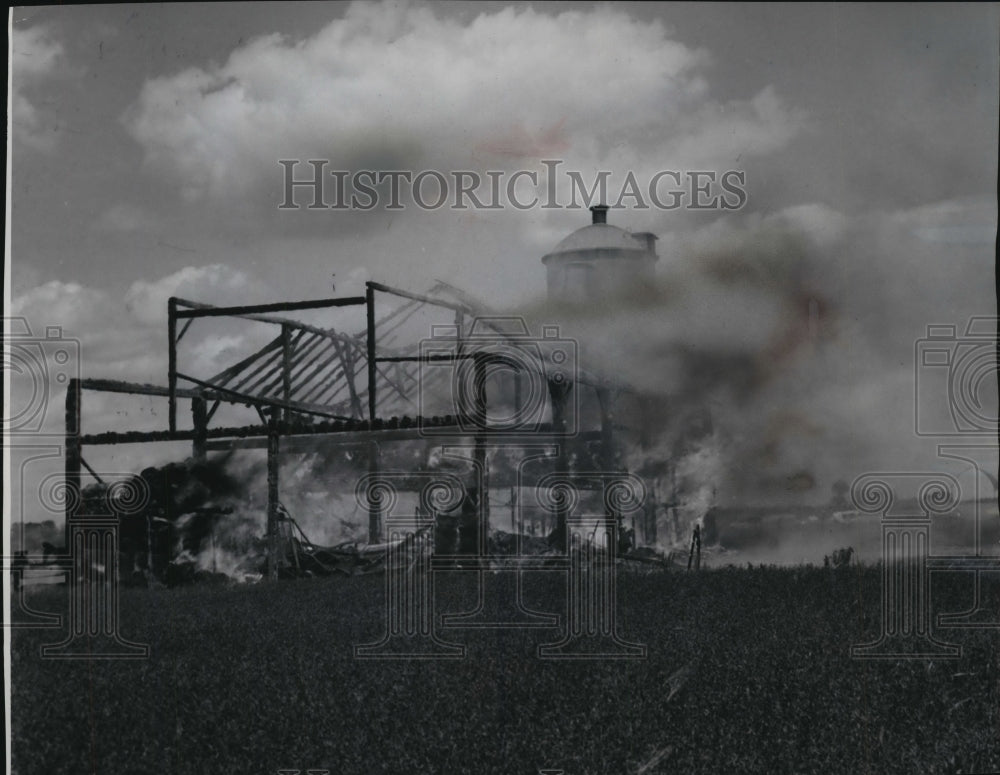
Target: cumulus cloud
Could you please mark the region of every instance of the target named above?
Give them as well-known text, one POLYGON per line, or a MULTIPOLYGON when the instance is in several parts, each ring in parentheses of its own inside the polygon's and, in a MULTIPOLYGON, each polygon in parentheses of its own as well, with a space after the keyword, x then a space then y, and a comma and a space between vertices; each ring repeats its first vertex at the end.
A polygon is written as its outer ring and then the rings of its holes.
POLYGON ((251 299, 259 298, 264 292, 264 287, 245 272, 220 264, 209 264, 204 266, 189 266, 162 278, 152 281, 140 280, 134 281, 124 296, 124 303, 127 310, 144 324, 155 325, 167 322, 166 309, 168 299, 173 296, 195 300, 210 299, 213 304, 220 306, 230 304, 249 303, 251 299))
MULTIPOLYGON (((187 267, 160 279, 134 282, 124 297, 115 297, 106 290, 71 282, 51 281, 29 289, 12 298, 11 316, 24 319, 33 338, 41 340, 57 326, 62 338, 74 343, 72 352, 80 354, 68 368, 68 375, 159 384, 165 385, 167 370, 166 323, 166 301, 170 295, 184 295, 225 303, 257 298, 263 293, 262 286, 245 273, 219 264, 202 267, 187 267)), ((193 367, 209 371, 225 360, 227 354, 255 343, 259 332, 236 326, 223 336, 206 329, 201 336, 190 336, 185 350, 193 367)), ((128 402, 117 394, 88 395, 87 414, 91 423, 89 430, 122 427, 121 405, 128 402)), ((65 393, 65 383, 54 381, 61 370, 50 365, 47 374, 52 405, 59 406, 65 393)), ((16 376, 11 382, 15 403, 19 395, 29 396, 35 376, 26 374, 19 382, 16 376)), ((46 419, 46 431, 58 431, 62 422, 61 412, 50 412, 46 419)), ((133 417, 124 427, 136 427, 133 417)), ((155 427, 164 425, 161 416, 155 427)))
POLYGON ((648 169, 650 164, 709 164, 774 151, 796 133, 801 118, 769 87, 747 100, 723 103, 713 100, 704 74, 710 55, 671 39, 661 21, 642 22, 612 8, 545 14, 526 7, 481 14, 468 24, 438 16, 432 8, 356 2, 337 20, 304 41, 270 34, 235 49, 223 63, 149 80, 123 120, 143 149, 147 164, 176 183, 188 199, 227 202, 267 180, 271 199, 280 182, 278 158, 327 158, 340 169, 384 169, 453 164, 452 169, 478 169, 557 154, 572 161, 575 169, 648 169))

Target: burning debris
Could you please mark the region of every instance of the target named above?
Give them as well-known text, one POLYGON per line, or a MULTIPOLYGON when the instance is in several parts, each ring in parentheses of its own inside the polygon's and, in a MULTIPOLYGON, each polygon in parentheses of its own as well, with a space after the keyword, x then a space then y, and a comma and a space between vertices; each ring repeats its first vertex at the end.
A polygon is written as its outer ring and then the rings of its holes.
MULTIPOLYGON (((263 465, 232 453, 203 460, 193 458, 143 470, 126 481, 93 483, 85 487, 78 514, 112 514, 118 517, 119 577, 123 583, 140 586, 158 584, 174 587, 198 583, 255 582, 269 575, 270 563, 275 561, 277 578, 351 576, 384 572, 390 551, 416 558, 419 553, 460 557, 469 568, 502 567, 525 557, 566 557, 553 516, 528 507, 518 512, 530 518, 508 531, 491 524, 486 530, 484 551, 480 549, 482 509, 492 499, 497 506, 497 488, 487 491, 485 505, 476 487, 469 486, 451 508, 435 512, 433 521, 404 538, 390 542, 366 541, 357 536, 361 522, 352 520, 360 504, 336 501, 334 492, 361 476, 365 459, 349 449, 336 453, 326 450, 301 457, 285 478, 297 515, 279 501, 272 538, 264 528, 263 465), (125 490, 144 494, 140 508, 116 509, 115 494, 125 490)), ((441 457, 424 442, 396 446, 395 461, 409 464, 411 478, 419 473, 451 475, 464 469, 464 462, 441 457)), ((620 562, 665 568, 668 558, 653 547, 635 547, 635 531, 618 521, 614 545, 620 562)), ((499 482, 511 481, 516 470, 501 454, 490 471, 499 482)), ((66 548, 46 542, 42 564, 58 563, 66 556, 66 548)), ((601 508, 601 498, 586 492, 582 495, 592 511, 601 508)), ((516 488, 511 487, 510 505, 517 503, 516 488)))
MULTIPOLYGON (((227 307, 174 298, 168 300, 169 367, 167 387, 90 379, 72 380, 67 391, 67 480, 82 479, 84 446, 125 442, 190 441, 192 458, 138 474, 149 501, 121 521, 121 576, 141 584, 154 579, 172 586, 198 580, 368 573, 378 568, 385 551, 383 502, 361 503, 356 486, 390 471, 408 511, 433 524, 399 550, 429 547, 439 556, 498 557, 567 552, 567 508, 521 502, 549 474, 582 482, 577 498, 582 512, 606 519, 618 557, 654 564, 684 547, 693 526, 707 545, 712 543, 716 483, 722 471, 719 441, 708 410, 693 411, 664 425, 660 402, 577 362, 577 341, 559 335, 559 327, 531 326, 525 318, 498 317, 466 294, 441 282, 422 295, 367 281, 364 296, 227 307), (80 435, 83 389, 168 399, 168 430, 80 435), (215 375, 179 369, 179 343, 211 334, 204 327, 219 321, 257 327, 245 344, 255 352, 235 354, 215 375), (463 477, 462 501, 446 508, 430 507, 420 499, 427 477, 441 474, 463 477), (645 491, 630 518, 608 499, 608 481, 634 474, 643 478, 645 491), (267 454, 242 470, 231 464, 235 454, 257 449, 267 454), (365 328, 348 334, 333 327, 364 311, 365 328), (260 422, 241 426, 222 424, 250 409, 260 422), (192 430, 180 429, 179 407, 190 399, 192 430), (500 530, 503 492, 509 492, 510 530, 500 530), (308 323, 280 316, 287 312, 308 310, 308 323), (523 464, 541 461, 525 482, 523 464)), ((544 258, 552 300, 560 304, 597 302, 599 287, 579 273, 584 266, 633 286, 649 280, 657 259, 654 234, 632 235, 607 222, 607 207, 593 206, 593 222, 573 233, 544 258)))

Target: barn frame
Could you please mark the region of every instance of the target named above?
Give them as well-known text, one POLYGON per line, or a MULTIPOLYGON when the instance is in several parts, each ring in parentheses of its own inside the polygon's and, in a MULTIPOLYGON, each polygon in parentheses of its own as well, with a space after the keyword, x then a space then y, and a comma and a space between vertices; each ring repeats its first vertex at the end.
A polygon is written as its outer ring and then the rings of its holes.
MULTIPOLYGON (((485 462, 487 446, 496 440, 553 445, 553 470, 567 472, 565 401, 574 393, 589 388, 600 415, 599 429, 576 432, 575 439, 599 444, 603 471, 621 468, 615 457, 615 399, 626 387, 578 369, 572 383, 548 392, 550 421, 515 434, 498 432, 461 414, 384 416, 395 407, 414 404, 414 391, 421 389, 416 369, 436 356, 390 349, 387 338, 416 310, 428 306, 453 312, 457 346, 451 360, 472 359, 477 385, 482 386, 491 355, 482 351, 463 353, 471 322, 484 316, 474 303, 414 293, 369 281, 362 296, 223 307, 172 297, 167 301, 168 369, 166 386, 92 378, 75 378, 68 381, 65 412, 65 476, 67 488, 79 489, 84 470, 99 479, 84 457, 84 447, 143 443, 191 441, 194 460, 204 460, 209 452, 245 448, 266 449, 268 496, 266 523, 269 577, 276 577, 280 561, 279 461, 281 453, 343 443, 367 446, 369 476, 380 474, 379 444, 425 438, 429 428, 441 442, 464 442, 474 448, 473 459, 478 466, 485 462), (195 320, 223 316, 279 326, 279 334, 254 353, 207 379, 178 371, 178 346, 195 320), (168 405, 167 430, 81 433, 84 390, 166 398, 168 405), (354 335, 317 327, 282 316, 290 312, 342 307, 365 307, 365 331, 354 335), (227 428, 211 425, 217 409, 224 403, 253 406, 261 423, 227 428), (404 303, 382 319, 376 319, 376 293, 404 299, 404 303), (179 407, 189 400, 193 428, 178 429, 179 407)), ((368 538, 373 545, 383 539, 383 516, 379 503, 369 503, 368 538)), ((486 415, 486 391, 477 387, 473 414, 486 415)), ((75 500, 66 499, 66 530, 74 516, 75 500)), ((488 501, 483 497, 481 523, 488 524, 488 501)))

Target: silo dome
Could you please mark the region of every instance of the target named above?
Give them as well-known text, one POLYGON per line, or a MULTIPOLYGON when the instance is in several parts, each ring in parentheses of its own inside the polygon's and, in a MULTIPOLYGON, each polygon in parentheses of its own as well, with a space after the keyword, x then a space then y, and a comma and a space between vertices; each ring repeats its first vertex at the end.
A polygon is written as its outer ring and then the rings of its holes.
POLYGON ((562 240, 553 250, 542 258, 542 263, 547 267, 548 298, 572 301, 593 300, 604 294, 620 291, 630 286, 652 280, 657 257, 655 249, 656 236, 648 232, 632 233, 607 223, 608 206, 598 205, 590 208, 592 214, 592 223, 575 231, 562 240))

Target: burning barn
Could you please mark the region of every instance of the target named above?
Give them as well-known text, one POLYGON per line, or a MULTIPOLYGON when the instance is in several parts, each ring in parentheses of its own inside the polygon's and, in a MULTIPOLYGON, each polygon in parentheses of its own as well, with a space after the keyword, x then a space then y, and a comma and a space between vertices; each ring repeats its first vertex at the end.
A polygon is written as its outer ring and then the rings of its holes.
MULTIPOLYGON (((678 491, 684 475, 670 458, 711 430, 710 418, 701 417, 661 460, 652 453, 643 395, 592 368, 573 340, 553 326, 533 331, 529 320, 501 315, 449 285, 439 282, 423 295, 368 281, 364 296, 224 307, 178 298, 168 300, 168 372, 165 386, 96 379, 72 379, 66 397, 66 481, 71 488, 95 473, 85 458, 89 447, 183 441, 192 445, 189 460, 136 473, 132 485, 143 493, 140 503, 120 520, 120 576, 153 577, 170 582, 223 575, 357 573, 377 567, 394 513, 416 514, 430 525, 418 537, 440 555, 472 556, 565 550, 568 480, 582 509, 605 518, 621 553, 640 543, 655 546, 683 541, 691 525, 678 523, 678 491), (167 404, 166 429, 82 433, 83 397, 88 391, 153 397, 167 404), (184 353, 196 331, 210 338, 225 324, 255 328, 254 346, 211 371, 184 353), (646 490, 630 511, 607 493, 608 476, 627 475, 633 449, 647 450, 636 470, 646 490), (327 505, 320 517, 336 527, 297 520, 312 495, 327 505), (460 493, 450 499, 433 490, 446 480, 460 493)), ((544 257, 550 299, 583 304, 609 291, 649 281, 657 259, 654 234, 633 234, 607 223, 607 207, 596 206, 590 224, 574 232, 544 257)), ((85 499, 66 504, 67 528, 87 515, 85 499)), ((111 487, 99 480, 89 490, 111 487)))

